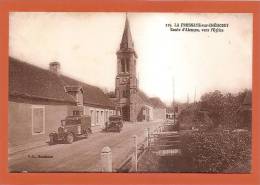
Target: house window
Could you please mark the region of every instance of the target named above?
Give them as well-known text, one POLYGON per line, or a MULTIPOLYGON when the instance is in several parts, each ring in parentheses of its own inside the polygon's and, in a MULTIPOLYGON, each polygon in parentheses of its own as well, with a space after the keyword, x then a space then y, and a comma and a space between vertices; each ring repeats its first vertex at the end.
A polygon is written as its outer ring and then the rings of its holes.
POLYGON ((101 122, 105 121, 104 120, 104 116, 103 118, 104 114, 103 116, 103 111, 101 111, 101 122))
POLYGON ((44 106, 32 106, 32 135, 44 134, 45 132, 45 110, 44 106))
POLYGON ((94 111, 92 110, 90 110, 91 121, 91 125, 94 126, 95 125, 94 118, 95 120, 94 115, 94 111))
POLYGON ((100 123, 99 122, 99 111, 97 111, 96 114, 96 124, 100 123))
POLYGON ((109 121, 108 120, 108 116, 109 118, 108 113, 108 111, 106 111, 105 114, 105 122, 109 121))

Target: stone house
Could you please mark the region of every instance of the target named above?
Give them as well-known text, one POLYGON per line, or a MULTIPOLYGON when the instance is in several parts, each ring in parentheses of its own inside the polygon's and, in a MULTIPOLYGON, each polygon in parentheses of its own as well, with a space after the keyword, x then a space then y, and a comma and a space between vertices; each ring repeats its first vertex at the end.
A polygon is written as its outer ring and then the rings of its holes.
POLYGON ((60 64, 57 62, 50 63, 49 70, 44 69, 10 57, 9 60, 9 113, 8 117, 9 127, 9 146, 15 146, 38 141, 47 141, 49 133, 57 129, 60 125, 60 121, 69 115, 73 114, 72 110, 76 107, 81 107, 85 114, 91 116, 91 120, 92 130, 95 131, 99 130, 103 127, 109 116, 115 114, 115 109, 114 105, 104 93, 97 87, 89 85, 66 76, 60 73, 60 64))

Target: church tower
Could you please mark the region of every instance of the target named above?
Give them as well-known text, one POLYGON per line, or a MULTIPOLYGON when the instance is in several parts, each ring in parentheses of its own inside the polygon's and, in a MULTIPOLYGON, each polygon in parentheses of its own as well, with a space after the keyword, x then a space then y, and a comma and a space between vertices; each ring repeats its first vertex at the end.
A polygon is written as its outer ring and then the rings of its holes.
POLYGON ((115 92, 117 100, 118 105, 121 109, 121 112, 124 120, 129 121, 136 121, 133 118, 134 110, 134 106, 135 106, 133 102, 135 95, 136 94, 138 90, 138 86, 136 74, 136 63, 137 55, 134 49, 134 44, 132 38, 128 18, 126 15, 125 25, 123 34, 119 49, 116 54, 117 54, 117 72, 115 88, 115 92))

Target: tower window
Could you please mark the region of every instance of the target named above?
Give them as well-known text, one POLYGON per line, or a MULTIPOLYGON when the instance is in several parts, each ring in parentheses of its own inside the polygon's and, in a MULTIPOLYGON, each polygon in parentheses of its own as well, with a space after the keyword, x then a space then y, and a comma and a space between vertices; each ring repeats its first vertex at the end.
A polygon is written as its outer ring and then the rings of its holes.
POLYGON ((123 58, 121 61, 121 72, 125 72, 125 60, 123 58))
POLYGON ((129 96, 129 90, 123 90, 123 96, 124 98, 128 98, 129 96))
POLYGON ((126 64, 126 72, 129 72, 129 60, 125 60, 126 64))
POLYGON ((129 72, 129 60, 128 60, 125 58, 121 60, 121 72, 129 72))

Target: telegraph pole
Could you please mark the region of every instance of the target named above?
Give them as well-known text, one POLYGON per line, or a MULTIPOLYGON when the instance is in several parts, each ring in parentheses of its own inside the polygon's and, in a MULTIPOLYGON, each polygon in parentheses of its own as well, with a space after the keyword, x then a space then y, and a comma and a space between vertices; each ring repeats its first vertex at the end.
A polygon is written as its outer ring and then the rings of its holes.
POLYGON ((194 105, 196 102, 196 88, 195 86, 194 95, 194 105))
POLYGON ((187 95, 187 104, 189 104, 189 92, 187 95))
POLYGON ((172 80, 172 94, 173 92, 172 96, 173 94, 172 101, 172 105, 174 108, 175 94, 175 79, 173 75, 172 80))
POLYGON ((175 79, 173 74, 172 81, 172 87, 173 93, 172 91, 173 95, 172 101, 173 115, 173 119, 175 120, 173 120, 175 124, 176 115, 175 110, 175 79))

